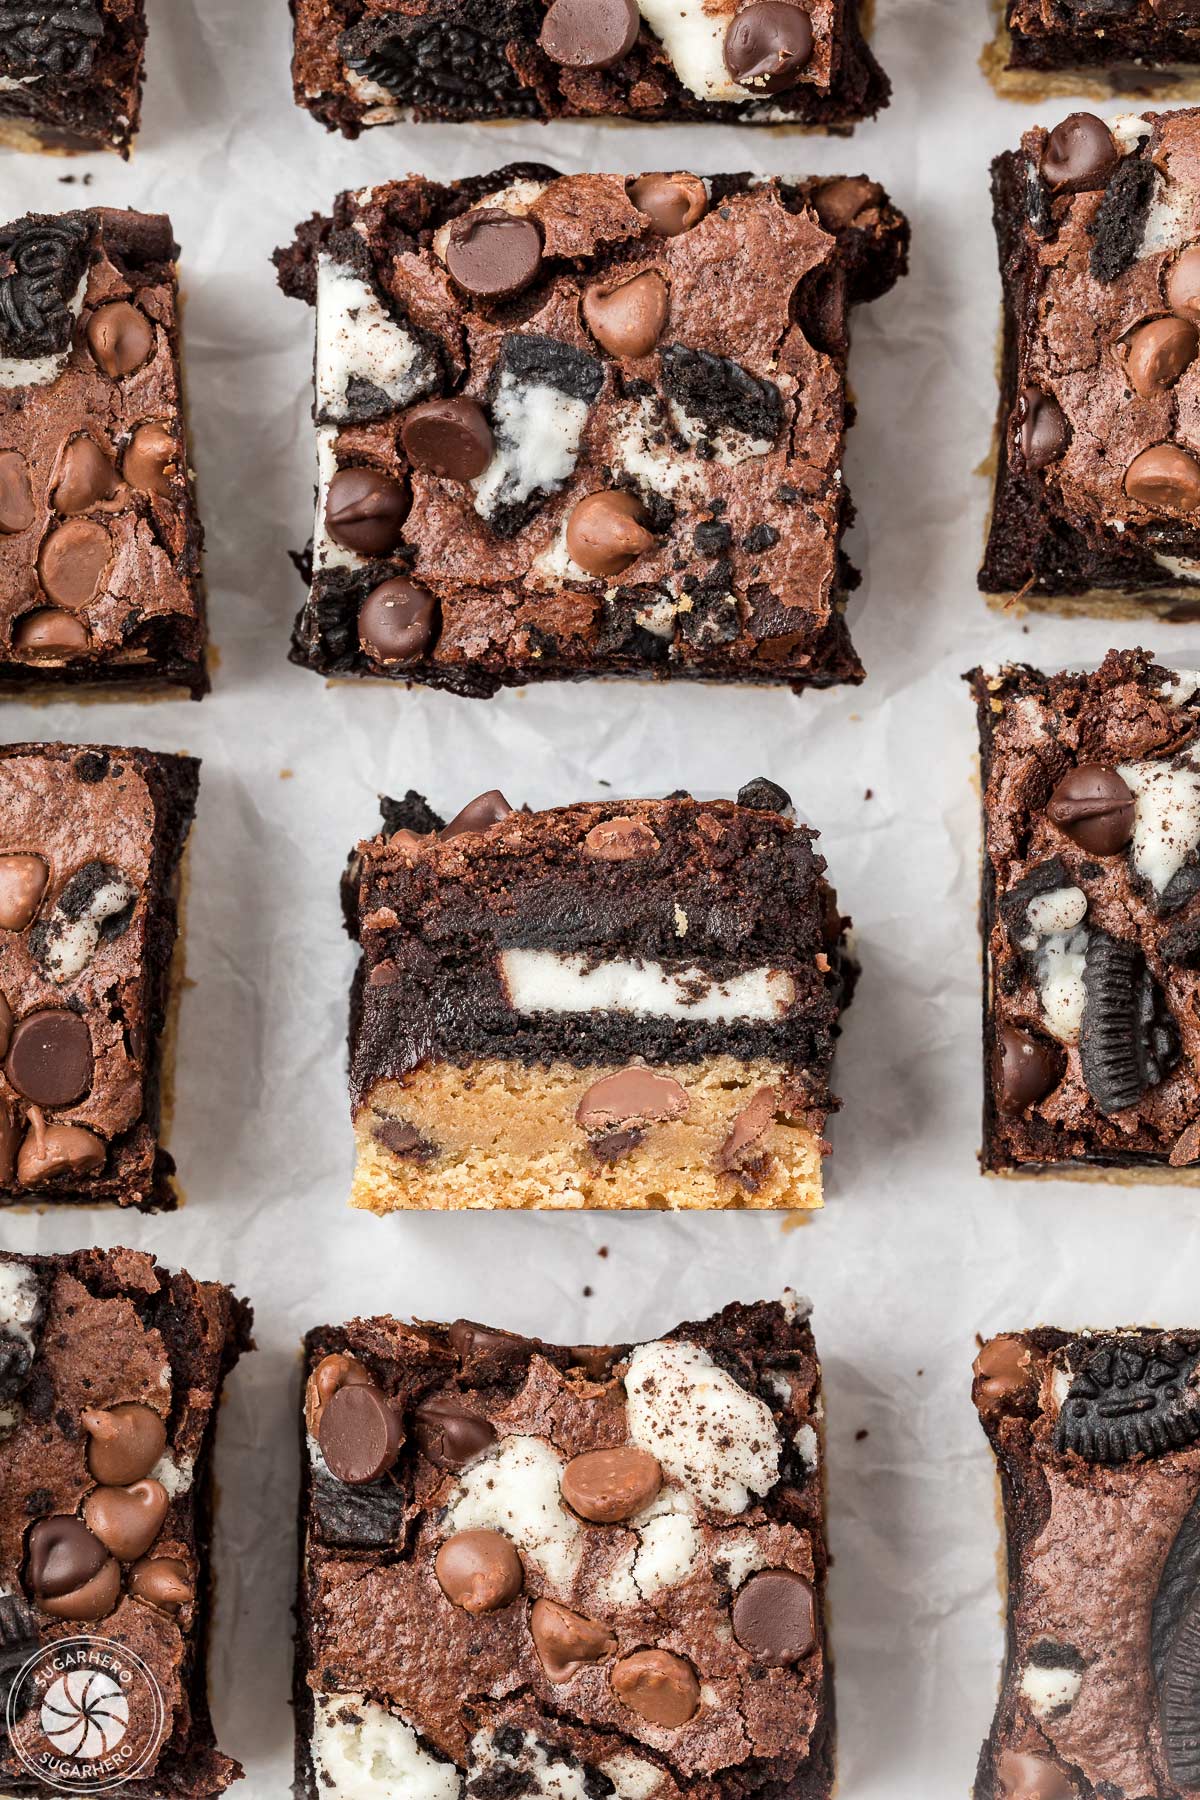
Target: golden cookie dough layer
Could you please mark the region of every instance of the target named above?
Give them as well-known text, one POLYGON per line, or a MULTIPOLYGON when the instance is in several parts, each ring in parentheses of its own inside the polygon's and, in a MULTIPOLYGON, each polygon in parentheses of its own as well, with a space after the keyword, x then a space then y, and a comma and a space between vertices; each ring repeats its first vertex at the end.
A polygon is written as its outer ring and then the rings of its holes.
POLYGON ((690 1096, 683 1118, 648 1124, 642 1141, 609 1162, 597 1156, 575 1118, 576 1107, 592 1084, 616 1071, 613 1065, 580 1068, 566 1063, 534 1068, 497 1058, 462 1066, 426 1065, 405 1080, 378 1083, 357 1115, 352 1206, 380 1214, 403 1209, 458 1210, 462 1209, 785 1210, 818 1208, 822 1203, 822 1140, 805 1114, 777 1113, 741 1159, 745 1177, 720 1170, 717 1159, 736 1120, 761 1088, 792 1086, 791 1074, 775 1063, 718 1058, 698 1064, 656 1065, 656 1073, 673 1077, 690 1096), (393 1153, 378 1140, 374 1130, 386 1119, 410 1126, 437 1152, 425 1157, 393 1153))
POLYGON ((982 51, 979 65, 996 92, 1004 99, 1030 103, 1082 97, 1102 101, 1123 97, 1164 102, 1200 99, 1200 69, 1194 64, 1148 64, 1139 72, 1138 64, 1129 61, 1109 70, 1099 70, 1094 66, 1071 70, 1010 69, 1008 65, 1012 52, 1012 40, 1006 25, 1004 0, 993 0, 991 9, 996 22, 996 36, 982 51))

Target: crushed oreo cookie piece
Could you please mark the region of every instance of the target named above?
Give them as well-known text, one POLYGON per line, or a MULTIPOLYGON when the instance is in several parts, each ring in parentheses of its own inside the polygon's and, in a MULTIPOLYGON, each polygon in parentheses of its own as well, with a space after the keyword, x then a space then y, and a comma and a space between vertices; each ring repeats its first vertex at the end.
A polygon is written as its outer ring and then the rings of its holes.
POLYGON ((751 809, 788 814, 792 808, 792 802, 788 793, 779 785, 764 777, 758 777, 743 786, 737 794, 737 805, 751 809))
POLYGON ((1139 946, 1097 930, 1089 939, 1083 976, 1086 999, 1080 1037, 1080 1051, 1085 1083, 1101 1111, 1112 1114, 1136 1104, 1145 1090, 1160 1083, 1180 1059, 1180 1033, 1139 946))
POLYGON ((104 37, 104 22, 96 0, 0 0, 0 65, 9 75, 84 81, 92 76, 96 55, 104 37))
POLYGON ((772 382, 758 377, 730 358, 676 344, 668 345, 662 353, 663 386, 668 396, 689 418, 700 422, 711 435, 731 429, 758 443, 772 444, 784 426, 784 405, 779 389, 772 382))
POLYGON ((558 491, 573 474, 590 408, 603 385, 603 366, 598 359, 559 340, 538 334, 514 334, 506 336, 489 385, 489 410, 495 445, 492 461, 473 484, 475 508, 499 536, 514 536, 552 494, 558 491))
POLYGON ((361 1485, 348 1485, 317 1469, 313 1476, 313 1514, 319 1532, 325 1543, 343 1548, 378 1549, 391 1547, 400 1550, 403 1541, 406 1504, 403 1490, 389 1479, 361 1485))
POLYGON ((137 904, 138 890, 116 866, 97 860, 83 866, 67 883, 49 915, 34 926, 30 933, 30 953, 56 984, 76 979, 87 967, 101 943, 115 940, 129 927, 137 904))
POLYGON ((490 0, 485 5, 473 4, 468 25, 461 10, 410 18, 396 11, 369 18, 343 32, 339 40, 340 56, 351 71, 385 89, 398 103, 420 114, 423 109, 436 109, 439 116, 518 118, 536 115, 540 109, 536 94, 523 84, 506 53, 507 41, 535 41, 538 28, 530 6, 497 4, 490 0))
POLYGON ((1130 156, 1121 161, 1110 179, 1095 219, 1093 244, 1089 260, 1091 272, 1098 280, 1108 283, 1115 281, 1137 260, 1148 213, 1154 194, 1156 176, 1153 163, 1140 157, 1130 156))

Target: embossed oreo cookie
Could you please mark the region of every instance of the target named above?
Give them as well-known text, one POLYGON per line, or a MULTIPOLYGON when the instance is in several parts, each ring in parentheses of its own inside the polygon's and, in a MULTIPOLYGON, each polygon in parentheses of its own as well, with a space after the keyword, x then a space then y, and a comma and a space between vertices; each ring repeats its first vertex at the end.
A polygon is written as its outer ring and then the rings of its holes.
POLYGON ((1076 1373, 1061 1408, 1055 1430, 1055 1448, 1097 1463, 1120 1464, 1139 1456, 1152 1457, 1200 1440, 1200 1388, 1193 1383, 1200 1357, 1200 1336, 1132 1334, 1105 1339, 1076 1373))

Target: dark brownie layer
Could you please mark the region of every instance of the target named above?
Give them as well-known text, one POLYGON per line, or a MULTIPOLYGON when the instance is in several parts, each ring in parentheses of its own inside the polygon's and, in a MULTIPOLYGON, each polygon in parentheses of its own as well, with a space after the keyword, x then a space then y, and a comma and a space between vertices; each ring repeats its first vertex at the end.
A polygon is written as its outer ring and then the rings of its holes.
POLYGON ((1196 356, 1200 260, 1200 111, 1118 120, 1111 131, 1090 114, 1073 115, 1052 133, 1037 128, 993 164, 993 192, 1005 306, 996 496, 980 586, 986 591, 1042 595, 1118 594, 1149 597, 1195 586, 1200 568, 1200 430, 1195 423, 1200 377, 1196 356))
POLYGON ((1114 70, 1129 78, 1121 84, 1135 91, 1153 91, 1154 65, 1200 65, 1200 7, 1195 0, 1007 0, 1006 19, 1011 39, 1010 68, 1051 71, 1065 69, 1114 70))
POLYGON ((1141 1330, 1071 1333, 1040 1329, 996 1337, 982 1347, 975 1365, 974 1399, 999 1466, 1007 1541, 1008 1617, 1005 1669, 995 1719, 980 1758, 974 1800, 1181 1800, 1200 1783, 1196 1733, 1196 1644, 1200 1566, 1200 1415, 1196 1386, 1200 1332, 1141 1330))
MULTIPOLYGON (((0 1684, 7 1694, 26 1658, 61 1639, 85 1638, 98 1651, 139 1657, 162 1701, 165 1727, 156 1753, 153 1720, 140 1679, 127 1686, 130 1714, 122 1755, 148 1758, 139 1775, 120 1788, 132 1800, 205 1800, 222 1792, 242 1771, 217 1750, 207 1705, 205 1655, 209 1599, 210 1461, 217 1406, 224 1376, 250 1344, 251 1310, 225 1287, 160 1270, 148 1255, 121 1249, 51 1257, 0 1253, 0 1684)), ((7 1795, 50 1795, 64 1787, 35 1780, 6 1735, 0 1739, 0 1780, 7 1795)), ((22 1706, 20 1739, 35 1761, 46 1748, 22 1706)))
POLYGON ((59 151, 114 149, 127 158, 139 124, 146 29, 144 0, 0 0, 0 144, 59 151))
POLYGON ((978 707, 984 779, 984 1169, 1034 1173, 1066 1167, 1192 1170, 1200 1160, 1200 1043, 1196 1025, 1200 967, 1200 717, 1196 675, 1158 667, 1144 651, 1113 652, 1095 674, 1044 675, 1023 665, 974 672, 970 679, 978 707))
POLYGON ((862 178, 786 183, 739 177, 559 175, 542 165, 521 164, 448 186, 415 178, 341 196, 332 219, 314 219, 277 258, 284 290, 316 305, 319 485, 310 597, 297 622, 293 659, 322 673, 382 676, 479 696, 532 681, 610 674, 821 684, 862 679, 842 612, 857 577, 839 547, 853 513, 843 479, 848 307, 886 292, 905 267, 908 227, 877 185, 862 178))
POLYGON ((195 808, 200 767, 193 758, 104 746, 9 745, 0 752, 0 1205, 18 1200, 109 1202, 149 1209, 175 1205, 174 1161, 158 1141, 163 1105, 163 1040, 171 998, 171 970, 178 930, 180 862, 195 808))
POLYGON ((735 1305, 644 1346, 560 1347, 459 1321, 448 1328, 377 1318, 309 1333, 296 1680, 297 1792, 304 1800, 368 1800, 404 1771, 416 1791, 431 1797, 577 1794, 590 1800, 721 1800, 728 1795, 827 1800, 833 1781, 833 1694, 821 1623, 826 1565, 820 1461, 820 1371, 807 1318, 791 1304, 735 1305), (363 1459, 367 1415, 387 1425, 388 1447, 363 1459), (377 1755, 378 1786, 361 1774, 367 1741, 377 1755))
POLYGON ((200 571, 201 533, 187 456, 181 379, 176 247, 167 217, 97 209, 54 216, 31 216, 0 228, 0 690, 64 685, 182 687, 197 698, 207 691, 205 606, 200 571))
POLYGON ((328 126, 353 137, 364 127, 412 118, 448 120, 590 118, 785 123, 842 131, 886 106, 891 87, 864 39, 858 0, 810 0, 772 12, 726 0, 703 8, 645 0, 611 0, 587 9, 570 0, 470 0, 456 8, 431 0, 400 10, 366 0, 290 0, 295 26, 293 73, 296 100, 328 126), (721 46, 731 30, 729 60, 721 46))

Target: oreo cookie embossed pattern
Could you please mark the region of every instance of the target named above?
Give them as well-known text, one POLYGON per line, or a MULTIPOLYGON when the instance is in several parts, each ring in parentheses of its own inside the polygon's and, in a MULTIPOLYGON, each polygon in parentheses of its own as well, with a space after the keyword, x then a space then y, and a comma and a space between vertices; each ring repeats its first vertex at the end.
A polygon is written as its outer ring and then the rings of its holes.
POLYGON ((842 613, 856 576, 839 547, 853 513, 843 478, 848 308, 884 293, 904 269, 908 227, 877 185, 862 178, 791 183, 677 174, 560 176, 542 165, 516 165, 452 186, 414 178, 340 196, 332 218, 312 220, 277 260, 284 289, 315 305, 318 491, 309 598, 296 623, 293 659, 324 674, 388 677, 482 696, 536 680, 616 674, 822 685, 863 677, 842 613))
POLYGON ((145 0, 0 0, 0 146, 21 150, 72 152, 112 149, 127 157, 139 123, 146 29, 145 0))
POLYGON ((535 814, 515 812, 498 792, 481 796, 446 826, 416 794, 385 804, 385 830, 357 848, 345 882, 346 916, 363 949, 350 1010, 351 1087, 357 1150, 352 1203, 380 1213, 399 1208, 802 1208, 821 1204, 824 1120, 836 1105, 828 1086, 839 1014, 854 980, 841 916, 810 828, 793 823, 787 794, 762 779, 743 788, 737 803, 688 798, 579 805, 535 814))
POLYGON ((822 1497, 820 1369, 806 1315, 792 1301, 736 1306, 641 1345, 559 1347, 460 1320, 447 1328, 376 1317, 308 1334, 301 1567, 296 1664, 297 1794, 301 1800, 349 1800, 364 1793, 360 1772, 368 1767, 383 1788, 448 1800, 522 1794, 536 1800, 829 1800, 833 1776, 832 1681, 824 1649, 825 1546, 822 1497))

